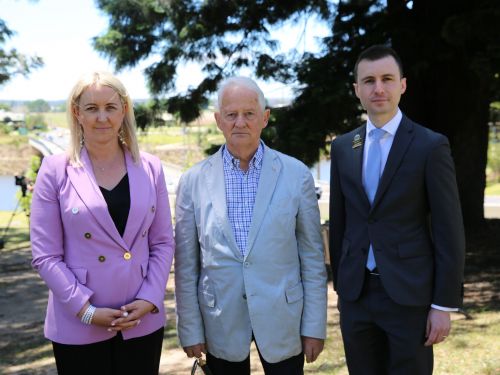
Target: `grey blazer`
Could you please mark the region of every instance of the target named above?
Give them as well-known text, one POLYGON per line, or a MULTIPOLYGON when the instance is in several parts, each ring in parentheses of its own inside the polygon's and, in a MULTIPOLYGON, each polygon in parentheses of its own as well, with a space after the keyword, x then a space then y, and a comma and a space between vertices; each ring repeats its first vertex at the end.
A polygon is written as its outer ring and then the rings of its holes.
POLYGON ((176 242, 175 277, 179 338, 183 347, 205 342, 212 355, 230 361, 243 361, 249 354, 252 331, 263 358, 272 364, 301 353, 301 335, 325 339, 326 331, 327 286, 318 206, 311 174, 305 165, 293 158, 273 150, 265 146, 263 162, 245 257, 241 257, 227 214, 222 154, 222 147, 217 153, 193 167, 181 177, 177 193, 175 238, 176 242))
POLYGON ((353 140, 360 139, 364 145, 365 125, 337 138, 332 143, 331 154, 330 247, 335 289, 342 298, 354 302, 359 296, 362 288, 369 243, 373 244, 374 252, 382 283, 391 299, 402 305, 420 306, 434 304, 446 307, 459 307, 462 303, 462 290, 465 246, 464 231, 453 162, 446 137, 421 126, 403 116, 392 145, 372 207, 369 202, 362 185, 363 146, 353 140))

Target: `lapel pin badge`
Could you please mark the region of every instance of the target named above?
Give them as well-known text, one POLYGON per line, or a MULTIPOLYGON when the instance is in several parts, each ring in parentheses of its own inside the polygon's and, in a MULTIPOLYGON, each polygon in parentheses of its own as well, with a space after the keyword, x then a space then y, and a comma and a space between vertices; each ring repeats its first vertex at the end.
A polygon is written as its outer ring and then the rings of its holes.
POLYGON ((354 149, 360 147, 362 144, 362 140, 360 135, 358 134, 357 133, 354 137, 352 144, 352 148, 354 149))

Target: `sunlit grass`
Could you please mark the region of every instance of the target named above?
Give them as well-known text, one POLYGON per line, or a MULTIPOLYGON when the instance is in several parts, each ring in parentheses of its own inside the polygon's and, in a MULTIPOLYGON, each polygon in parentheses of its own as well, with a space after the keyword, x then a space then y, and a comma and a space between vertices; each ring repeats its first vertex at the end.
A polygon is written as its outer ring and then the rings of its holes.
POLYGON ((500 374, 500 311, 482 311, 477 313, 472 314, 473 319, 467 320, 462 317, 452 322, 452 332, 446 341, 434 347, 435 359, 435 373, 442 375, 452 374, 459 375, 482 374, 487 375, 500 374))
POLYGON ((67 128, 66 112, 47 112, 42 114, 48 126, 54 127, 58 127, 67 128))
POLYGON ((156 145, 177 144, 183 143, 183 137, 179 136, 164 134, 148 134, 146 135, 142 135, 138 136, 139 145, 144 144, 156 145))
POLYGON ((18 211, 14 213, 11 211, 0 211, 0 236, 4 241, 4 249, 2 251, 30 246, 29 237, 29 219, 19 208, 18 211), (9 221, 11 221, 8 230, 7 228, 9 221))
POLYGON ((19 146, 27 144, 29 138, 25 135, 19 135, 13 132, 9 133, 11 134, 1 134, 0 132, 0 145, 10 145, 19 146))
POLYGON ((493 184, 486 187, 485 191, 485 195, 500 195, 500 183, 495 183, 497 184, 493 184))

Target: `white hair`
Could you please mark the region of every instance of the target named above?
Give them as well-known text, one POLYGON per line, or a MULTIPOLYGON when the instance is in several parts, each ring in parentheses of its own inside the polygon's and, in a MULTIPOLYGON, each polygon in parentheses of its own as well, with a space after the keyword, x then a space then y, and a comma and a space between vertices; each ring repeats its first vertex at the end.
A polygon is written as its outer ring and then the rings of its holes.
POLYGON ((257 94, 259 104, 262 110, 264 111, 266 107, 266 101, 263 93, 255 81, 250 78, 241 76, 234 76, 236 77, 231 77, 224 80, 220 83, 217 93, 218 97, 217 105, 219 110, 221 108, 223 95, 225 90, 229 87, 236 86, 241 86, 253 91, 257 94))

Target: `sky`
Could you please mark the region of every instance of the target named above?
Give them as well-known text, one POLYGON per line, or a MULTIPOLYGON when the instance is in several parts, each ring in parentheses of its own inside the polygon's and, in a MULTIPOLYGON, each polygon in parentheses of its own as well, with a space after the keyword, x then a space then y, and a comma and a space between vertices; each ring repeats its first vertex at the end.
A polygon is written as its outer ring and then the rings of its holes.
MULTIPOLYGON (((8 48, 15 48, 21 53, 28 55, 37 55, 43 58, 45 65, 34 71, 26 78, 18 76, 0 86, 0 100, 65 100, 74 84, 82 74, 95 70, 104 70, 115 72, 112 64, 93 49, 91 43, 92 38, 102 34, 107 30, 108 18, 95 5, 93 0, 0 0, 0 18, 4 20, 9 28, 17 33, 5 43, 8 48)), ((293 48, 311 51, 318 51, 317 37, 326 35, 328 30, 314 22, 308 22, 306 36, 299 41, 303 26, 287 29, 276 34, 275 38, 280 39, 283 51, 293 48)), ((146 87, 143 71, 147 66, 147 62, 142 62, 135 68, 122 71, 116 74, 126 87, 133 99, 146 99, 151 97, 146 87)), ((177 92, 184 92, 188 87, 197 85, 203 78, 203 74, 197 64, 192 63, 178 68, 176 86, 177 92)), ((280 84, 259 82, 265 95, 274 97, 290 95, 292 91, 280 84)))

